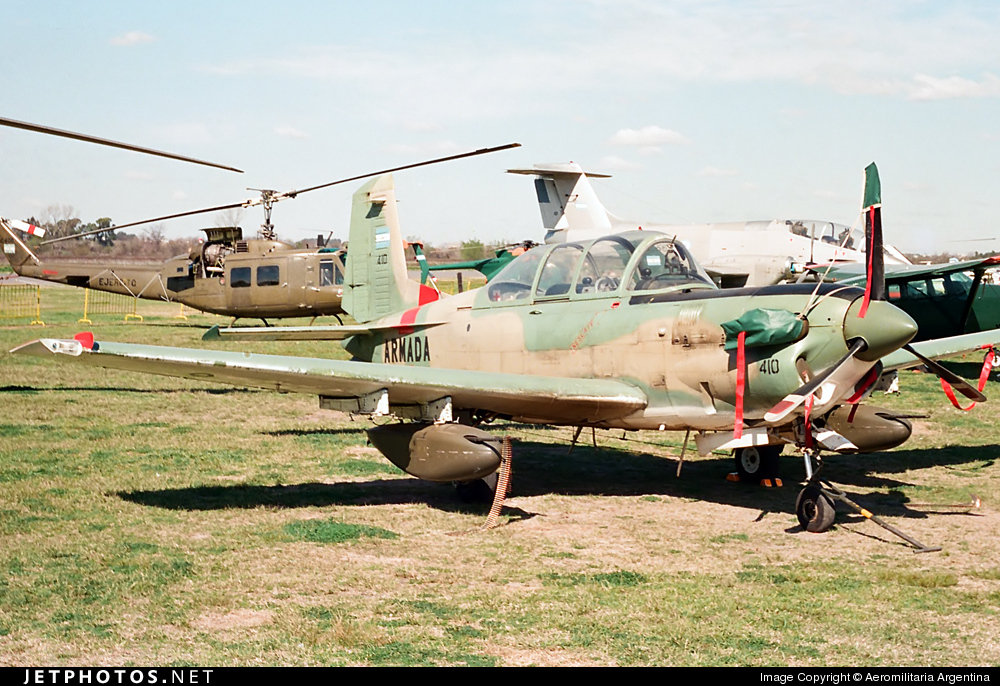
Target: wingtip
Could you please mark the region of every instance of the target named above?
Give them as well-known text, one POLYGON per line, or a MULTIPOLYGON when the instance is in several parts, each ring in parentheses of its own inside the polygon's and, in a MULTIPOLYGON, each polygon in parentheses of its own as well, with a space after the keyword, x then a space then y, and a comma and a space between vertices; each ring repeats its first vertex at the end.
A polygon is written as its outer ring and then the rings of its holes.
POLYGON ((217 340, 221 339, 220 328, 218 324, 214 325, 202 335, 202 341, 208 341, 217 340))

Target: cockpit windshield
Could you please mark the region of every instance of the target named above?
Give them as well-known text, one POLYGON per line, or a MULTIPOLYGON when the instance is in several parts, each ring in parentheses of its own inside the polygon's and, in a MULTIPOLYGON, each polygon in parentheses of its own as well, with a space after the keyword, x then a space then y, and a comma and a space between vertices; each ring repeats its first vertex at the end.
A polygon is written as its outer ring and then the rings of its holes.
POLYGON ((790 233, 828 244, 864 252, 866 248, 863 228, 855 228, 842 224, 826 221, 798 220, 785 220, 786 224, 789 228, 790 233))
POLYGON ((656 290, 680 286, 689 287, 693 286, 715 288, 714 283, 693 258, 685 246, 672 238, 656 241, 644 250, 630 276, 627 288, 634 291, 656 290))
POLYGON ((531 291, 542 257, 547 251, 543 248, 535 248, 524 253, 516 258, 494 276, 488 285, 488 296, 490 301, 495 302, 524 299, 531 295, 531 291))

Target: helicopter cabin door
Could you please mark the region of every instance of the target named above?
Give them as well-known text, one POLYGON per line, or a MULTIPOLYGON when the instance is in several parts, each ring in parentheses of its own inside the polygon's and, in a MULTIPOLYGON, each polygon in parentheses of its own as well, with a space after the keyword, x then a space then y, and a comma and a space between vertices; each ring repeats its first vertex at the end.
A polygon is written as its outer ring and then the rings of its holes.
POLYGON ((319 253, 308 257, 308 267, 306 273, 306 283, 307 303, 318 313, 338 312, 340 307, 344 277, 340 259, 329 253, 319 253))
POLYGON ((290 299, 290 285, 288 281, 288 258, 267 256, 244 260, 229 260, 226 266, 227 276, 227 299, 232 315, 237 317, 254 316, 286 316, 290 299))

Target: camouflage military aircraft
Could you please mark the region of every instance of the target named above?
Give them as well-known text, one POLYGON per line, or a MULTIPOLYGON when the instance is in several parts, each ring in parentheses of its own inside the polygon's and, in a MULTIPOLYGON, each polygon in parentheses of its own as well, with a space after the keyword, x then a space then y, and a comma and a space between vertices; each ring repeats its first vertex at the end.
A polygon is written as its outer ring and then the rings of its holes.
POLYGON ((516 143, 448 156, 338 180, 309 188, 283 192, 263 190, 260 197, 236 203, 183 212, 49 240, 41 244, 75 239, 108 231, 186 216, 263 205, 265 216, 260 238, 245 240, 239 227, 205 229, 206 239, 191 248, 189 254, 177 256, 161 264, 144 265, 137 263, 42 259, 15 233, 15 229, 33 235, 43 236, 44 230, 25 222, 0 218, 0 233, 6 257, 17 275, 147 299, 175 301, 197 310, 238 318, 259 318, 267 325, 268 319, 332 315, 340 318, 345 251, 325 248, 299 249, 278 240, 271 221, 272 205, 281 200, 295 198, 304 193, 392 171, 414 168, 519 147, 516 143))
MULTIPOLYGON (((692 251, 706 271, 722 287, 764 286, 792 280, 810 265, 820 263, 865 261, 863 230, 828 221, 781 219, 758 221, 685 225, 671 225, 635 222, 618 218, 605 209, 587 178, 610 178, 606 175, 585 173, 576 163, 540 164, 530 169, 510 169, 509 173, 535 176, 535 188, 544 227, 546 243, 589 240, 610 233, 641 229, 659 231, 677 236, 692 251)), ((910 264, 905 256, 892 246, 884 245, 885 264, 910 264)))
MULTIPOLYGON (((895 366, 924 363, 942 374, 947 371, 930 359, 978 346, 982 334, 908 346, 917 329, 912 319, 873 291, 827 283, 719 290, 682 243, 654 231, 630 232, 583 242, 540 246, 515 259, 485 287, 448 298, 407 278, 391 176, 370 180, 354 196, 343 306, 359 324, 341 327, 279 327, 267 329, 212 329, 207 337, 341 340, 354 359, 347 361, 100 342, 87 333, 70 340, 43 339, 20 346, 12 352, 96 366, 317 395, 321 407, 374 417, 392 415, 402 421, 370 428, 369 439, 389 460, 418 478, 477 486, 502 464, 497 439, 481 427, 494 418, 568 426, 660 431, 693 430, 699 452, 735 449, 737 469, 749 480, 773 474, 783 445, 803 446, 811 479, 796 501, 796 513, 806 529, 820 531, 833 524, 834 504, 811 471, 820 449, 848 452, 885 449, 904 442, 912 431, 905 418, 860 403, 892 353, 895 366)), ((966 383, 962 391, 971 397, 984 398, 966 383)))

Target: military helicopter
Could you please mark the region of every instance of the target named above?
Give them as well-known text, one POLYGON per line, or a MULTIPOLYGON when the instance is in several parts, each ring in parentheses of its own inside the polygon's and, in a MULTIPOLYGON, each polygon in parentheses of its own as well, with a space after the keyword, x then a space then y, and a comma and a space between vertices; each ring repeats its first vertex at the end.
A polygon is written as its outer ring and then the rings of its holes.
POLYGON ((0 217, 0 228, 6 256, 15 272, 22 276, 147 299, 176 302, 201 311, 238 318, 260 318, 267 324, 269 318, 340 315, 345 251, 331 248, 299 249, 273 238, 244 239, 241 227, 206 228, 206 239, 193 247, 189 254, 177 256, 161 264, 147 265, 123 262, 100 262, 41 259, 13 232, 24 224, 28 233, 38 235, 38 227, 0 217))
MULTIPOLYGON (((822 450, 853 452, 887 449, 905 441, 913 430, 905 417, 862 404, 890 354, 895 366, 924 365, 953 382, 968 397, 983 400, 982 394, 932 360, 982 345, 984 333, 910 345, 917 328, 911 317, 883 299, 880 250, 874 249, 871 289, 825 283, 720 290, 674 236, 648 231, 615 234, 584 242, 540 246, 517 257, 485 287, 447 298, 408 278, 391 175, 369 181, 354 195, 343 307, 358 325, 210 330, 205 337, 264 340, 339 339, 355 359, 348 361, 126 344, 96 340, 90 332, 69 340, 43 339, 14 348, 13 352, 95 366, 316 395, 322 408, 401 421, 369 428, 370 442, 398 467, 419 478, 474 487, 511 464, 497 437, 481 428, 498 419, 579 427, 695 432, 698 450, 734 449, 738 468, 749 478, 759 478, 775 468, 783 445, 803 448, 808 481, 796 501, 796 514, 806 530, 823 531, 834 523, 833 490, 818 475, 822 450)), ((880 220, 868 224, 871 243, 881 231, 880 220)), ((996 344, 1000 332, 987 332, 987 338, 996 344)))
MULTIPOLYGON (((259 238, 245 238, 240 227, 206 228, 204 240, 193 246, 187 255, 179 255, 159 265, 144 265, 136 263, 41 259, 14 230, 41 237, 45 230, 26 222, 0 218, 0 232, 6 257, 17 275, 146 299, 179 302, 193 309, 234 318, 257 318, 269 325, 268 319, 302 317, 335 316, 340 322, 345 251, 331 248, 299 249, 278 239, 270 217, 274 204, 313 191, 373 176, 520 147, 517 143, 452 155, 354 176, 307 188, 282 192, 269 189, 254 189, 260 196, 240 202, 177 213, 43 241, 39 246, 187 216, 262 206, 265 214, 259 238)), ((68 131, 1 118, 0 124, 236 171, 235 168, 68 131)))

